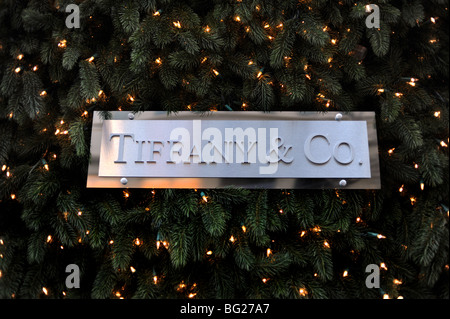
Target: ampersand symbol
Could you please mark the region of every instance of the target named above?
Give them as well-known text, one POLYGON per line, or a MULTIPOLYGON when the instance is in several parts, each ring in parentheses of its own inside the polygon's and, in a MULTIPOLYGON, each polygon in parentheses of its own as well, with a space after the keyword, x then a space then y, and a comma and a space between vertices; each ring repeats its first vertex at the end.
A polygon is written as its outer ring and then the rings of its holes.
POLYGON ((278 150, 272 148, 267 158, 270 163, 276 163, 280 161, 282 161, 286 163, 287 164, 291 163, 294 159, 295 158, 291 158, 287 157, 287 153, 292 149, 292 145, 284 145, 284 141, 282 137, 278 137, 273 141, 277 142, 276 148, 277 146, 278 150), (277 156, 275 160, 274 158, 270 156, 273 152, 275 152, 277 156))
POLYGON ((280 137, 278 138, 279 142, 278 148, 281 152, 281 148, 283 148, 283 151, 280 156, 280 151, 279 154, 279 160, 280 160, 288 164, 292 162, 295 159, 293 158, 286 157, 288 152, 292 149, 292 145, 284 145, 284 140, 280 137))

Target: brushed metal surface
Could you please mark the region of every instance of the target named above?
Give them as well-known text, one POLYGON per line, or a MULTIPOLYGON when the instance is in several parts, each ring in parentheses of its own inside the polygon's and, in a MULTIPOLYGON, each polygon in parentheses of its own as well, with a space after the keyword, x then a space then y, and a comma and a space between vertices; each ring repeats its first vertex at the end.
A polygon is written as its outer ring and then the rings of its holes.
MULTIPOLYGON (((349 113, 331 112, 324 113, 310 112, 214 112, 204 113, 184 112, 174 113, 169 115, 165 112, 143 112, 134 114, 131 121, 128 112, 108 112, 108 119, 103 119, 104 114, 95 111, 93 120, 91 144, 91 157, 87 183, 87 187, 100 188, 221 188, 229 187, 287 189, 303 188, 310 189, 332 188, 355 189, 380 189, 380 178, 375 117, 374 112, 353 112, 349 113), (215 158, 218 163, 196 163, 193 156, 183 157, 184 161, 180 163, 173 163, 171 156, 172 146, 185 147, 180 154, 184 154, 196 144, 200 150, 208 146, 208 138, 201 141, 194 134, 194 123, 200 124, 202 132, 210 128, 219 135, 210 136, 217 144, 217 149, 211 153, 211 143, 206 154, 222 155, 215 158), (234 156, 225 158, 225 130, 236 128, 253 128, 259 139, 258 131, 267 137, 265 145, 259 141, 253 142, 251 137, 243 140, 239 148, 235 143, 233 147, 234 156), (189 145, 170 143, 170 133, 177 128, 185 128, 189 135, 189 145), (261 167, 266 167, 270 163, 264 163, 263 153, 272 149, 275 153, 276 171, 271 174, 261 174, 261 167), (286 148, 275 148, 271 143, 270 128, 276 128, 278 135, 286 148), (252 163, 240 163, 236 153, 246 146, 249 151, 245 161, 252 163), (123 152, 119 152, 121 140, 120 134, 130 136, 123 138, 122 148, 123 152), (128 179, 126 184, 121 183, 122 178, 128 179), (340 186, 341 180, 345 180, 345 186, 340 186), (217 137, 222 137, 222 141, 215 141, 217 137), (153 144, 149 141, 161 141, 153 144)), ((175 157, 180 158, 176 152, 175 157)))

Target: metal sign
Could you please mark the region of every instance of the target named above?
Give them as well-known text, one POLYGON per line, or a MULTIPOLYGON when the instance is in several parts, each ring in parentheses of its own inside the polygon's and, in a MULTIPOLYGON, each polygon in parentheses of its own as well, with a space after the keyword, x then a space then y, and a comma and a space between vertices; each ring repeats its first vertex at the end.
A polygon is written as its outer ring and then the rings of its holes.
POLYGON ((124 187, 139 188, 221 188, 233 186, 247 188, 345 188, 349 189, 368 188, 375 189, 380 188, 380 182, 375 117, 374 112, 354 112, 346 114, 335 112, 320 113, 306 112, 281 112, 271 113, 249 112, 216 112, 206 113, 180 112, 169 115, 164 112, 145 112, 134 114, 123 112, 109 112, 106 120, 100 112, 95 112, 92 131, 91 154, 87 187, 116 188, 124 187))

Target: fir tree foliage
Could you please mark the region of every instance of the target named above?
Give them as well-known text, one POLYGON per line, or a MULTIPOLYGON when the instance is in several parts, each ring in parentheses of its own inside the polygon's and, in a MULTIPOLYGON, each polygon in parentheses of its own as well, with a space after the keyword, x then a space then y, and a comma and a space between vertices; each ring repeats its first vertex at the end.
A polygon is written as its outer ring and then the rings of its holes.
POLYGON ((448 0, 421 1, 235 0, 230 1, 116 0, 2 0, 0 8, 0 298, 369 298, 448 298, 448 206, 448 0), (135 112, 161 110, 171 113, 181 111, 372 111, 376 112, 382 186, 381 190, 352 190, 142 189, 86 189, 86 181, 93 110, 102 112, 106 119, 109 111, 135 112), (365 284, 367 264, 380 265, 381 289, 368 289, 365 284), (81 275, 80 289, 68 289, 65 285, 67 264, 78 264, 81 275), (75 2, 80 7, 80 29, 66 28, 66 6, 75 2), (366 28, 367 4, 377 4, 380 9, 380 28, 366 28))

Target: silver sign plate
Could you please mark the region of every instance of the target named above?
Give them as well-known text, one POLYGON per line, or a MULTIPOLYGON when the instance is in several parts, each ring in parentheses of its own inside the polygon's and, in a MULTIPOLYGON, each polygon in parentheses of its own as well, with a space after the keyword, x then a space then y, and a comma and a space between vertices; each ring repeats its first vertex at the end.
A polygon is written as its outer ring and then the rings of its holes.
POLYGON ((123 112, 110 112, 105 120, 100 113, 95 111, 94 115, 91 148, 91 159, 87 187, 117 188, 121 187, 142 188, 222 188, 231 186, 249 188, 345 188, 350 189, 365 188, 380 189, 378 155, 374 112, 355 112, 342 114, 337 112, 317 113, 278 112, 274 113, 246 112, 215 112, 198 114, 191 112, 181 112, 169 115, 163 112, 145 112, 134 114, 123 112))

